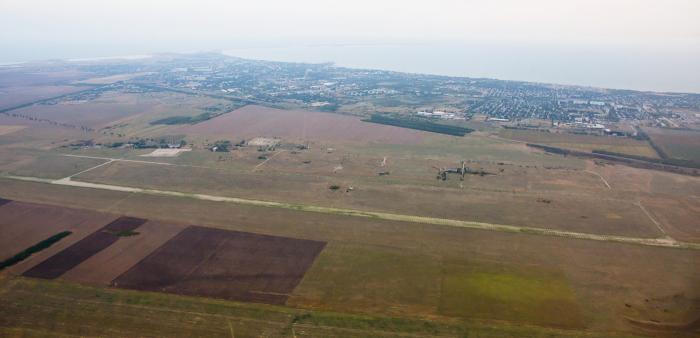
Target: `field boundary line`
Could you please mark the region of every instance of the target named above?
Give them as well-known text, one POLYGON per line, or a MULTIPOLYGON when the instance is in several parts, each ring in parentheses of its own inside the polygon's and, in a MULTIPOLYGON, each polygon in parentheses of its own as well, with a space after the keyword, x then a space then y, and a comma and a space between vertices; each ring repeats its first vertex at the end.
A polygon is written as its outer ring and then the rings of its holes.
POLYGON ((71 178, 79 175, 90 171, 97 168, 107 165, 115 161, 110 159, 105 162, 100 164, 84 170, 66 177, 67 178, 71 178))
POLYGON ((652 216, 650 212, 642 205, 641 200, 640 200, 635 203, 634 204, 638 206, 651 221, 655 224, 658 229, 665 237, 670 239, 671 238, 666 232, 663 228, 661 224, 653 217, 652 216))
MULTIPOLYGON (((182 164, 171 163, 165 162, 147 161, 143 160, 136 160, 119 158, 115 158, 95 156, 84 155, 66 154, 62 154, 62 156, 80 158, 96 159, 101 160, 116 162, 120 161, 123 162, 128 162, 145 164, 149 164, 169 166, 187 167, 194 168, 198 168, 215 169, 211 167, 201 166, 182 164)), ((79 174, 74 174, 69 177, 72 177, 78 175, 79 174)))
POLYGON ((142 188, 77 181, 67 178, 55 180, 32 177, 5 175, 1 177, 15 180, 85 188, 116 191, 152 195, 188 198, 208 201, 277 208, 299 211, 387 220, 475 229, 513 233, 550 236, 599 241, 625 243, 661 247, 700 250, 700 243, 679 242, 671 238, 645 238, 584 233, 542 228, 529 227, 470 221, 378 212, 299 204, 221 196, 142 188))
POLYGON ((286 150, 279 150, 279 151, 269 157, 262 162, 255 166, 252 171, 255 171, 260 167, 266 163, 279 154, 285 151, 286 150))
POLYGON ((590 173, 599 177, 609 190, 611 190, 612 189, 610 185, 606 179, 603 176, 596 172, 591 170, 586 170, 584 171, 590 173))

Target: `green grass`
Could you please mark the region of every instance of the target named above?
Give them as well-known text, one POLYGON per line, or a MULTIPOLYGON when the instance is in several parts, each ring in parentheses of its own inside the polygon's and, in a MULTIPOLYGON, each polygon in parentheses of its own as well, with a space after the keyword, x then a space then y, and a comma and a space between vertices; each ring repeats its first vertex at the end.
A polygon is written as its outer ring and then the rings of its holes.
POLYGON ((573 291, 563 277, 551 272, 539 271, 533 268, 512 268, 503 266, 468 263, 445 263, 443 268, 442 291, 439 310, 442 314, 456 316, 504 320, 560 327, 582 327, 583 323, 573 291))

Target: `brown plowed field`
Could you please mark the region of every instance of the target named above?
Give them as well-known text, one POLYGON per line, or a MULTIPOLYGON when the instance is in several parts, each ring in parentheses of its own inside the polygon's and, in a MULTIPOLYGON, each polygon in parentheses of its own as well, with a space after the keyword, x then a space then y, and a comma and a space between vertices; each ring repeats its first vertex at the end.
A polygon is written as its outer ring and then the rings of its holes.
POLYGON ((0 207, 0 260, 5 259, 51 236, 63 231, 71 231, 72 234, 45 250, 32 256, 23 262, 10 269, 14 271, 21 271, 47 257, 45 254, 59 251, 69 245, 93 232, 102 225, 114 220, 114 216, 90 211, 15 201, 11 201, 0 207))
POLYGON ((99 230, 98 230, 69 247, 30 269, 23 274, 24 276, 37 278, 52 279, 59 277, 79 264, 116 242, 121 237, 114 233, 125 231, 130 231, 135 229, 147 221, 146 220, 137 218, 127 217, 121 217, 99 230))
POLYGON ((0 198, 0 206, 4 205, 12 201, 10 200, 0 198))
POLYGON ((250 105, 207 121, 194 125, 180 128, 182 133, 211 137, 215 136, 232 140, 247 139, 260 136, 265 137, 278 137, 290 141, 304 141, 308 140, 359 143, 378 142, 394 144, 419 144, 427 133, 419 131, 396 127, 363 122, 358 117, 346 116, 337 114, 295 110, 283 110, 259 106, 250 105))
POLYGON ((191 226, 184 230, 138 264, 112 282, 115 287, 143 290, 168 292, 178 294, 200 296, 275 304, 284 304, 289 296, 325 245, 324 242, 191 226))
POLYGON ((96 254, 62 275, 62 279, 88 284, 99 285, 108 285, 113 280, 136 264, 142 259, 179 233, 186 225, 154 221, 149 221, 137 229, 138 234, 133 236, 125 237, 96 254))

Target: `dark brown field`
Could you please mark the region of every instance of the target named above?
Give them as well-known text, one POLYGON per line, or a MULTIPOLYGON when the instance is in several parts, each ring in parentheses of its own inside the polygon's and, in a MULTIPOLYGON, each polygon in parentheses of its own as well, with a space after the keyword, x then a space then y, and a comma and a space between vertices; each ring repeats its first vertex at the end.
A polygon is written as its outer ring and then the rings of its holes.
POLYGON ((62 280, 100 286, 108 286, 116 278, 122 274, 183 230, 188 225, 171 222, 162 222, 150 220, 137 228, 138 235, 123 237, 113 244, 83 262, 61 276, 62 280))
POLYGON ((10 200, 0 198, 0 206, 4 205, 12 201, 10 200))
POLYGON ((113 281, 113 286, 140 290, 161 291, 178 294, 202 296, 244 301, 249 301, 276 304, 284 304, 324 246, 325 242, 223 230, 192 226, 187 228, 128 271, 113 281))
POLYGON ((128 217, 121 217, 116 220, 62 251, 30 269, 23 274, 24 276, 37 278, 52 279, 57 278, 97 253, 101 251, 115 242, 121 237, 116 234, 123 231, 132 231, 147 221, 143 219, 128 217))

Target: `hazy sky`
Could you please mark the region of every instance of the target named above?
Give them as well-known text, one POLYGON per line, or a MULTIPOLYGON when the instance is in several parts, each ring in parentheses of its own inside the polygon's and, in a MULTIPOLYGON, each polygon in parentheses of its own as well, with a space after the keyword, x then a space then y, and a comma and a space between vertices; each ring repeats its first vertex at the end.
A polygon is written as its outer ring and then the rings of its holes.
POLYGON ((35 59, 144 53, 170 51, 221 50, 249 47, 278 47, 308 44, 349 44, 442 43, 520 45, 543 46, 550 50, 572 48, 608 49, 612 51, 634 50, 638 53, 657 53, 656 59, 664 58, 675 64, 677 58, 700 57, 700 0, 496 0, 462 1, 440 0, 408 1, 359 0, 345 1, 311 0, 279 1, 262 0, 244 1, 154 1, 150 0, 130 1, 74 1, 0 0, 0 62, 35 59))

